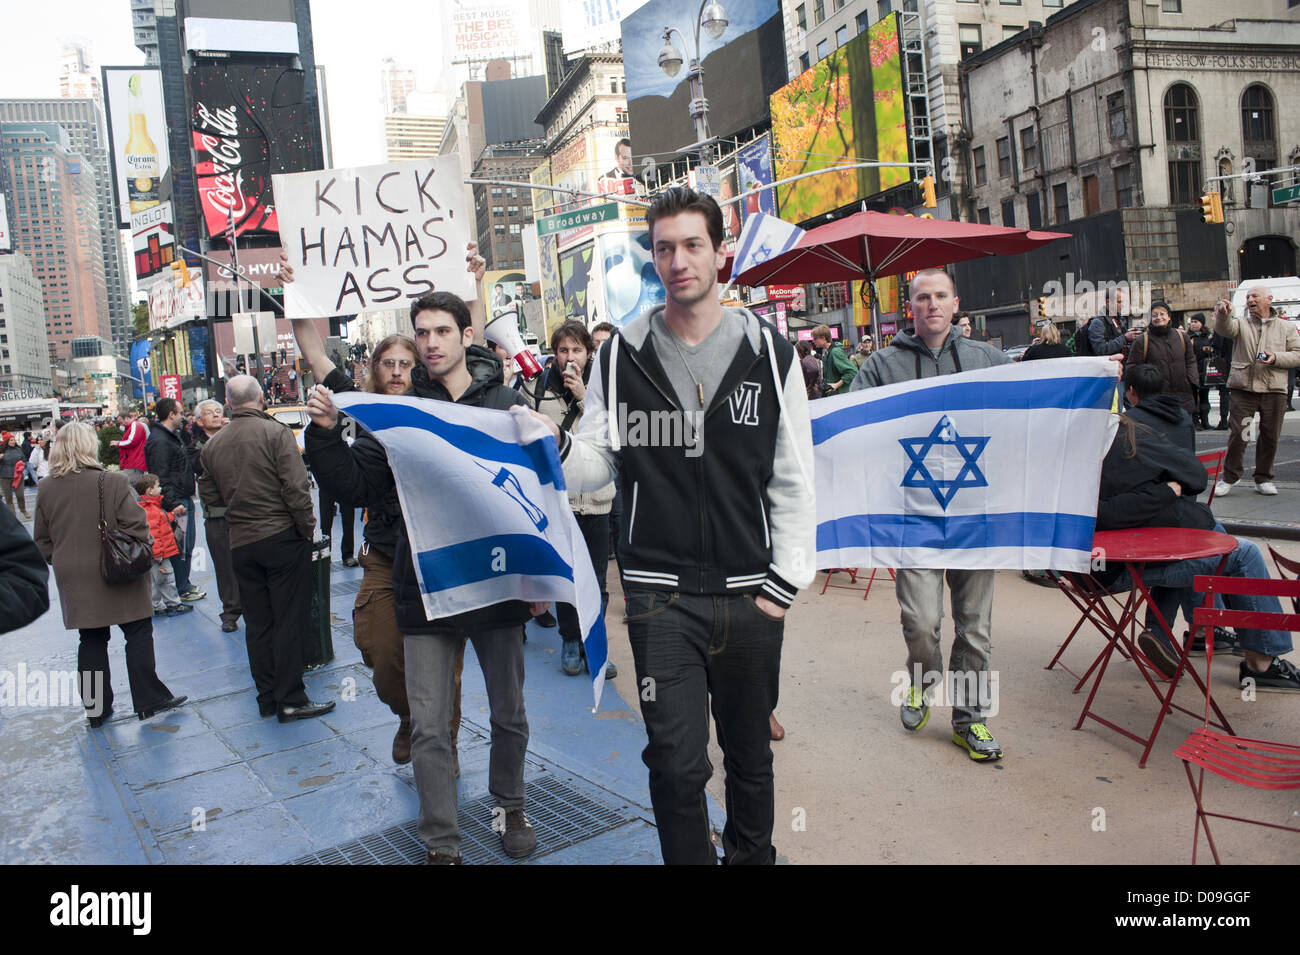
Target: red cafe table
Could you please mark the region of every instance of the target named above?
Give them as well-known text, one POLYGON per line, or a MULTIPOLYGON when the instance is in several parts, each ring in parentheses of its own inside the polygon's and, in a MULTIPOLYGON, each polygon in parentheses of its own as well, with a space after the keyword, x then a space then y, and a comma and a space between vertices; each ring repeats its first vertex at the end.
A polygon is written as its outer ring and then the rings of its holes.
MULTIPOLYGON (((1231 733, 1229 724, 1195 668, 1189 665, 1187 650, 1177 638, 1153 601, 1142 574, 1149 564, 1210 557, 1220 557, 1215 576, 1219 576, 1237 542, 1234 537, 1219 532, 1171 528, 1142 528, 1097 532, 1094 537, 1094 556, 1126 567, 1134 586, 1125 594, 1110 594, 1090 573, 1058 572, 1059 587, 1080 611, 1081 617, 1046 669, 1051 669, 1079 630, 1089 621, 1103 635, 1107 644, 1077 682, 1072 692, 1078 693, 1092 676, 1092 687, 1075 728, 1080 729, 1089 718, 1144 746, 1138 766, 1144 768, 1164 719, 1172 708, 1202 720, 1205 713, 1193 711, 1171 701, 1184 672, 1190 675, 1217 715, 1220 727, 1231 733), (1148 736, 1142 737, 1094 712, 1093 703, 1115 651, 1133 661, 1155 696, 1161 701, 1160 711, 1148 736), (1135 645, 1134 635, 1140 628, 1138 613, 1148 606, 1153 610, 1156 623, 1164 632, 1180 658, 1173 677, 1167 680, 1135 645), (1163 691, 1156 681, 1168 683, 1163 691)), ((1213 595, 1207 593, 1204 606, 1212 606, 1213 595)))

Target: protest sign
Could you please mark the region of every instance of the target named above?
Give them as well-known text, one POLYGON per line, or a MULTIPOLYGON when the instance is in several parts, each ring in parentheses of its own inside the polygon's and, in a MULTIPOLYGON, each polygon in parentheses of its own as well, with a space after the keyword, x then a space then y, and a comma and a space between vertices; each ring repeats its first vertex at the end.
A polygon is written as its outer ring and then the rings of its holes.
POLYGON ((455 157, 441 157, 366 167, 326 170, 275 176, 273 185, 282 243, 296 278, 285 290, 286 313, 294 317, 323 317, 355 314, 382 306, 402 308, 412 300, 435 291, 449 291, 469 300, 477 295, 472 276, 466 271, 465 248, 470 236, 470 221, 464 209, 464 189, 459 162, 455 157))

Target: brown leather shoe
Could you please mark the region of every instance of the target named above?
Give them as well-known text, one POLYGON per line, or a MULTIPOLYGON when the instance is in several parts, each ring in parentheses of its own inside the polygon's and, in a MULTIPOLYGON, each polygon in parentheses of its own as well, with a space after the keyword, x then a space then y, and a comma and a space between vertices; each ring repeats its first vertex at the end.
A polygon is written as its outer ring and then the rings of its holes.
POLYGON ((783 727, 778 721, 774 712, 769 716, 771 737, 772 741, 779 741, 784 739, 785 735, 785 731, 783 727))
POLYGON ((405 765, 411 761, 411 723, 409 717, 401 720, 399 727, 393 739, 392 752, 392 758, 396 764, 405 765))

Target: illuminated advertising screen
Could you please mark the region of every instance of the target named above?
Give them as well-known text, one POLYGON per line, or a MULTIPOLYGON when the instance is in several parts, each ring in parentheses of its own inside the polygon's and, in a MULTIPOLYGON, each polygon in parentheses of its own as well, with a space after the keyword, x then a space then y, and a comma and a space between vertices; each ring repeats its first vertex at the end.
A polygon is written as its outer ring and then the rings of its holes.
MULTIPOLYGON (((698 139, 690 112, 689 62, 694 56, 695 22, 702 8, 698 0, 651 0, 622 20, 621 31, 630 126, 635 132, 636 156, 675 153, 698 139), (658 64, 665 27, 674 28, 671 41, 681 54, 683 62, 675 76, 668 76, 658 64)), ((724 5, 729 23, 717 40, 700 31, 704 97, 708 100, 710 130, 715 137, 726 137, 768 120, 769 98, 786 81, 786 62, 781 14, 777 0, 755 0, 724 5)))
MULTIPOLYGON (((897 14, 884 18, 773 94, 771 100, 772 135, 776 151, 775 175, 778 180, 857 159, 899 162, 911 162, 907 129, 897 14)), ((906 167, 878 169, 864 168, 815 176, 777 187, 777 213, 788 222, 800 223, 910 181, 914 174, 906 167)))
POLYGON ((194 108, 191 120, 196 179, 204 221, 210 238, 225 234, 228 213, 233 214, 236 232, 278 232, 271 175, 320 169, 320 139, 316 106, 305 101, 304 72, 279 63, 199 60, 190 71, 191 96, 194 108))
POLYGON ((130 227, 132 215, 157 206, 171 199, 171 171, 160 70, 155 67, 103 67, 102 73, 119 223, 124 228, 130 227))
POLYGON ((643 229, 633 231, 607 230, 597 235, 596 244, 599 266, 590 287, 589 325, 604 321, 620 327, 654 307, 664 304, 666 297, 665 289, 655 270, 648 232, 643 229))

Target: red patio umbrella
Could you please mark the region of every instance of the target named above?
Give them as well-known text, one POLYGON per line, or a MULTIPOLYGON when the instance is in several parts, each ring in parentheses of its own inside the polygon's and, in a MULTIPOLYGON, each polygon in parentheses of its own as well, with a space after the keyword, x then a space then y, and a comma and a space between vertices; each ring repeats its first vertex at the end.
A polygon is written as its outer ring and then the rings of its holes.
POLYGON ((933 219, 926 219, 866 211, 808 230, 793 249, 749 269, 737 277, 736 284, 753 285, 873 280, 879 276, 899 274, 984 256, 1020 254, 1057 239, 1070 237, 1066 234, 933 219))
POLYGON ((900 274, 985 256, 1018 254, 1069 235, 1065 234, 864 211, 807 231, 792 250, 748 269, 735 278, 736 283, 749 286, 868 280, 873 318, 871 328, 873 340, 879 346, 879 313, 874 281, 878 276, 900 274))

